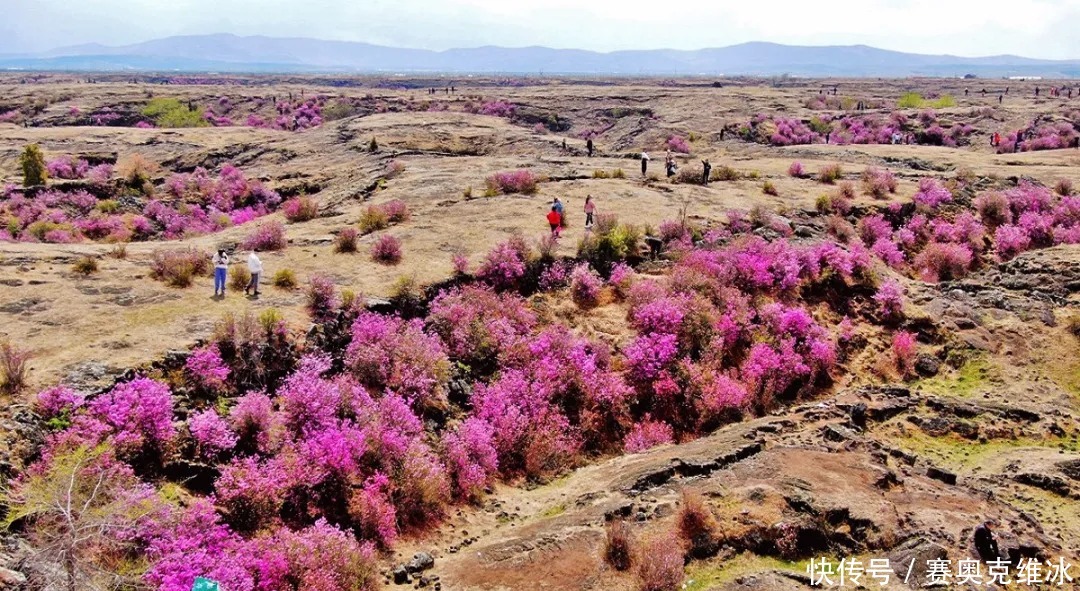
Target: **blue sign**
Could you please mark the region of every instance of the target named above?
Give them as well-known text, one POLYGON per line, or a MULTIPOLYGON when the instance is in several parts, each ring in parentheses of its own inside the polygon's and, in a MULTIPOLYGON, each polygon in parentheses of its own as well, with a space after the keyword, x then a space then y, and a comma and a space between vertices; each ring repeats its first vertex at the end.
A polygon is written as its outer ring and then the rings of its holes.
POLYGON ((192 589, 192 591, 221 591, 219 583, 203 577, 197 577, 194 582, 192 589))

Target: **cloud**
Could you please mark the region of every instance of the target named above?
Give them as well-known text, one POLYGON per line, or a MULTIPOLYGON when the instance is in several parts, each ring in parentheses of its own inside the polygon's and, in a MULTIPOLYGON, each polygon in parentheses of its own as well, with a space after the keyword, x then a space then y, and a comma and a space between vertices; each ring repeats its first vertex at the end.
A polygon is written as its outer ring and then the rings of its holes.
POLYGON ((692 0, 675 3, 660 3, 650 0, 362 0, 56 0, 8 0, 7 17, 0 25, 0 51, 40 50, 51 46, 90 42, 123 44, 171 35, 227 32, 246 35, 301 36, 433 49, 487 45, 572 47, 605 51, 652 48, 696 49, 757 40, 794 44, 866 44, 905 51, 975 55, 1014 53, 1035 57, 1080 58, 1080 43, 1073 32, 1080 23, 1080 0, 823 0, 810 4, 800 0, 692 0))

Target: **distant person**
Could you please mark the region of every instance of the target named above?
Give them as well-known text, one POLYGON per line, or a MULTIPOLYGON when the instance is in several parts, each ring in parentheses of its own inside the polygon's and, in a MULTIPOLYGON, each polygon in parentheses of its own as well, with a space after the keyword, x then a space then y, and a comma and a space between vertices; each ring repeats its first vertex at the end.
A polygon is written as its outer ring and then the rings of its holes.
POLYGON ((259 287, 260 276, 263 270, 262 262, 254 251, 249 254, 247 262, 251 278, 249 283, 245 288, 245 294, 252 292, 255 297, 260 296, 259 287))
POLYGON ((1021 130, 1016 133, 1016 139, 1014 145, 1014 153, 1018 153, 1020 151, 1021 145, 1023 138, 1023 131, 1021 130))
POLYGON ((675 175, 677 168, 674 158, 668 153, 665 158, 665 165, 666 175, 668 179, 669 179, 675 175))
POLYGON ((212 260, 214 267, 215 291, 214 296, 224 296, 229 258, 224 249, 219 249, 212 260))
POLYGON ((551 229, 551 235, 556 238, 558 238, 561 225, 561 217, 554 205, 553 205, 550 211, 547 215, 547 220, 551 229))
POLYGON ((993 531, 994 524, 992 520, 988 520, 975 528, 973 536, 974 545, 981 559, 986 562, 998 561, 1001 558, 998 546, 993 531))
POLYGON ((703 167, 703 175, 702 184, 706 186, 708 185, 712 168, 712 167, 708 160, 706 159, 702 161, 703 167))
POLYGON ((654 259, 659 257, 661 253, 663 245, 663 240, 658 237, 646 234, 644 241, 650 250, 650 257, 654 259))
POLYGON ((1005 95, 999 94, 999 105, 1002 104, 1003 104, 1003 96, 1005 95))
POLYGON ((566 219, 565 214, 564 205, 557 196, 553 201, 553 206, 556 210, 560 217, 560 228, 566 228, 566 219))
POLYGON ((724 141, 726 132, 727 131, 726 126, 721 128, 720 135, 720 141, 724 141))
POLYGON ((595 203, 592 199, 591 195, 587 195, 584 206, 584 212, 586 216, 585 223, 585 228, 590 230, 594 223, 595 203))
POLYGON ((587 140, 586 149, 587 147, 587 153, 588 157, 592 158, 594 151, 594 142, 591 136, 587 140))
POLYGON ((969 94, 969 89, 965 89, 964 92, 965 97, 967 97, 969 94))
POLYGON ((826 144, 829 144, 831 139, 831 131, 830 131, 826 133, 825 138, 826 144))
POLYGON ((646 151, 642 151, 640 155, 641 165, 641 170, 642 176, 647 176, 647 169, 649 160, 649 156, 646 151))
POLYGON ((1040 94, 1040 88, 1036 86, 1035 89, 1035 95, 1037 98, 1040 94))
POLYGON ((564 152, 568 151, 568 148, 567 143, 565 137, 562 141, 562 149, 564 152))

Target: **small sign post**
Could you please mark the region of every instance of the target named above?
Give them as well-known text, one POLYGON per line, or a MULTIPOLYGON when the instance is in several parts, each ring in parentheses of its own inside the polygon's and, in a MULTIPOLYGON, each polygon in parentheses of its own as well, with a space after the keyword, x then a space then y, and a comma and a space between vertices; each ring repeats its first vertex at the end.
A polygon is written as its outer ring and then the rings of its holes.
POLYGON ((191 591, 221 591, 219 583, 203 577, 196 577, 191 591))

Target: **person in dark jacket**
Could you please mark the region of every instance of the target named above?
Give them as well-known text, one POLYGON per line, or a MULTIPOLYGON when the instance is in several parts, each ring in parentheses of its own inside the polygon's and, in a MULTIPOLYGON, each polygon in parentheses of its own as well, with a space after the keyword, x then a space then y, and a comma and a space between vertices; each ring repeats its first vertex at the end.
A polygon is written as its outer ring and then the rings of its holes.
POLYGON ((593 137, 589 137, 586 144, 588 157, 592 157, 594 152, 594 142, 592 138, 593 137))
POLYGON ((703 167, 703 185, 708 185, 710 178, 712 167, 707 159, 702 161, 703 167))
POLYGON ((973 536, 974 545, 981 559, 986 562, 997 561, 1000 557, 999 549, 993 533, 993 528, 994 524, 992 520, 988 520, 975 528, 973 536))

